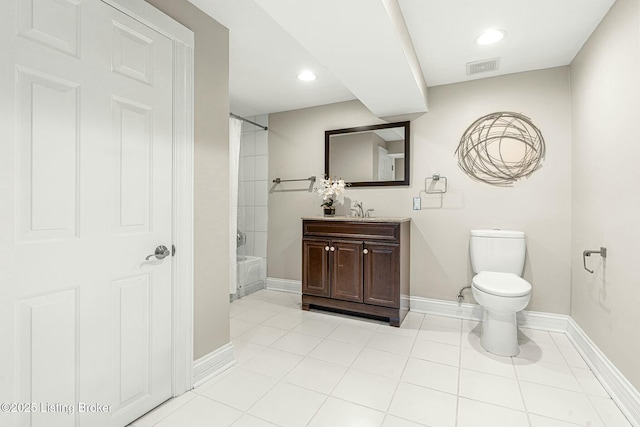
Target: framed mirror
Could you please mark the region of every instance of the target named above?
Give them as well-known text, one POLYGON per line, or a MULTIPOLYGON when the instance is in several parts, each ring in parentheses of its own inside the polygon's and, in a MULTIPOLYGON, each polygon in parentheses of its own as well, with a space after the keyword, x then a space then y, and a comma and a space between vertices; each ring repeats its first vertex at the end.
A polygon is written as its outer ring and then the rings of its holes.
POLYGON ((410 167, 410 121, 366 126, 325 131, 325 175, 329 177, 342 178, 353 187, 376 186, 394 186, 409 185, 410 167))

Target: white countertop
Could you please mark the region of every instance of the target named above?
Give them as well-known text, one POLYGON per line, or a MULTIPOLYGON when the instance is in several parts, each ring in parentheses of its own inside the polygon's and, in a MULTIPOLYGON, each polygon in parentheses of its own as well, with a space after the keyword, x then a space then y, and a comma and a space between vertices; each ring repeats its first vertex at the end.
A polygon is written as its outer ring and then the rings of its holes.
POLYGON ((365 222, 392 222, 396 223, 409 222, 412 218, 404 217, 363 217, 341 216, 320 216, 302 217, 301 220, 310 220, 333 221, 342 221, 365 222))

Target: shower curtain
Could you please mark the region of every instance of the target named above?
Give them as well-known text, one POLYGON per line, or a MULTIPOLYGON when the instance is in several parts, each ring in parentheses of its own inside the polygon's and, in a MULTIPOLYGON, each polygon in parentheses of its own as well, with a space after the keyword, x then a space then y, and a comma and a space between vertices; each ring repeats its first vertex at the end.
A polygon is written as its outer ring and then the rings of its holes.
POLYGON ((231 117, 229 120, 229 258, 229 294, 237 294, 237 229, 238 194, 239 172, 240 144, 242 133, 242 121, 231 117))

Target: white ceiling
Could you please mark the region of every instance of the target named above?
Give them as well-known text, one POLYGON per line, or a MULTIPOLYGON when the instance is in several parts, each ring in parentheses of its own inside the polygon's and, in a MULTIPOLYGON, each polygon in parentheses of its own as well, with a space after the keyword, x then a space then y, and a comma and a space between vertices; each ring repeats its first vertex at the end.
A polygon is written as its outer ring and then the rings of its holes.
POLYGON ((570 64, 615 0, 189 0, 230 30, 230 88, 231 112, 245 116, 291 110, 359 98, 375 115, 382 117, 424 112, 427 108, 424 84, 430 87, 474 79, 570 64), (493 46, 476 46, 474 38, 487 28, 499 28, 507 31, 507 38, 493 46), (500 68, 496 71, 470 76, 466 76, 466 63, 500 57, 500 68), (319 77, 313 82, 300 82, 295 76, 304 69, 312 69, 319 77))

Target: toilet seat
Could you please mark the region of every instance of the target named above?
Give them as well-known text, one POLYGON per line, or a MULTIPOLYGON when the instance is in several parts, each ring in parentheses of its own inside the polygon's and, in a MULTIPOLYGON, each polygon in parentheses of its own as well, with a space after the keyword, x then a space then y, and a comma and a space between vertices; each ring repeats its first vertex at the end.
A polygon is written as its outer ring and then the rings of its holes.
POLYGON ((493 272, 483 271, 474 276, 472 281, 472 285, 479 290, 492 295, 506 297, 518 297, 528 295, 531 291, 532 287, 530 283, 518 276, 512 273, 493 272))

